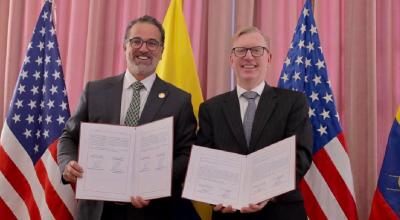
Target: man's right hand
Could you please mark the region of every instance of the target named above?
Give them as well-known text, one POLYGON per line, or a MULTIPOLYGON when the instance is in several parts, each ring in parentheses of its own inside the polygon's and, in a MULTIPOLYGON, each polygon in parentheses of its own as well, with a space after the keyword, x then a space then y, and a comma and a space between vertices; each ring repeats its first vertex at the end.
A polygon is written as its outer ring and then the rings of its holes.
POLYGON ((214 206, 213 210, 215 211, 219 211, 223 213, 233 213, 237 211, 236 209, 232 208, 232 206, 230 205, 226 206, 226 207, 221 204, 217 204, 219 205, 214 206))
POLYGON ((82 177, 83 171, 82 167, 76 162, 78 161, 71 160, 73 161, 69 161, 64 170, 63 175, 62 173, 64 180, 65 180, 71 183, 76 183, 77 179, 82 177))

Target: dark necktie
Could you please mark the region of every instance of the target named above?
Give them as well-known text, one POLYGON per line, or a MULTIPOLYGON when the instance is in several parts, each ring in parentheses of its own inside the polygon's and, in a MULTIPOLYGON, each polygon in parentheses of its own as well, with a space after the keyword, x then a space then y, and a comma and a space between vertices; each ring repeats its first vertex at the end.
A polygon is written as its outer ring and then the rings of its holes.
POLYGON ((243 121, 243 125, 247 146, 249 147, 252 129, 252 127, 257 105, 256 107, 255 98, 259 95, 255 92, 251 91, 246 91, 248 92, 244 92, 242 95, 248 102, 248 103, 244 116, 243 121))
POLYGON ((130 86, 133 88, 133 92, 132 99, 125 118, 124 123, 125 125, 130 126, 135 126, 137 125, 139 120, 140 106, 140 90, 144 88, 144 86, 140 81, 136 81, 130 86))

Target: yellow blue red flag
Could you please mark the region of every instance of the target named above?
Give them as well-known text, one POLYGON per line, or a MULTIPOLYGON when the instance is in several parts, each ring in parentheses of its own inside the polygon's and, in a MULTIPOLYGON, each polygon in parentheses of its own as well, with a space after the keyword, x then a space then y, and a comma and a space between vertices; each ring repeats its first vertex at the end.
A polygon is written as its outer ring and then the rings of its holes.
POLYGON ((189 93, 192 95, 192 101, 194 112, 197 118, 199 105, 203 102, 203 98, 193 54, 189 35, 187 30, 182 8, 182 0, 171 0, 170 4, 163 22, 163 26, 166 32, 165 42, 163 56, 157 68, 157 72, 160 77, 166 81, 171 83, 189 93))
POLYGON ((400 220, 400 107, 399 107, 389 135, 384 159, 380 173, 377 188, 375 192, 373 200, 369 220, 378 220, 382 219, 391 220, 400 220))

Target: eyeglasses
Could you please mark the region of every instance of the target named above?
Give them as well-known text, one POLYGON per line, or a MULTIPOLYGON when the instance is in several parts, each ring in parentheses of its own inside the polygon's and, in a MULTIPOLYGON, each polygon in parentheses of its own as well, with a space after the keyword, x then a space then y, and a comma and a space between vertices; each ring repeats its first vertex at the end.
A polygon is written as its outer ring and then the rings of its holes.
POLYGON ((256 47, 247 48, 245 47, 236 47, 232 49, 232 51, 236 57, 237 57, 241 58, 246 56, 248 50, 250 50, 252 56, 254 57, 258 57, 263 56, 265 49, 268 53, 270 51, 265 47, 260 46, 256 46, 256 47))
POLYGON ((134 37, 130 39, 125 40, 127 41, 125 42, 129 42, 130 46, 135 49, 141 48, 143 44, 144 43, 145 43, 148 50, 153 51, 157 50, 160 46, 160 42, 154 39, 152 39, 146 40, 146 41, 139 37, 134 37))

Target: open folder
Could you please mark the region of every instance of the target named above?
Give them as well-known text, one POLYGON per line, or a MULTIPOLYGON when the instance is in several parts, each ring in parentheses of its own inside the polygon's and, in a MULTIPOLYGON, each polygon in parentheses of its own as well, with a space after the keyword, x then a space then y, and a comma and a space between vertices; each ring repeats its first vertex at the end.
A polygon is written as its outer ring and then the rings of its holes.
POLYGON ((198 146, 193 146, 190 159, 182 197, 211 204, 222 204, 225 206, 231 205, 234 209, 240 209, 244 207, 248 207, 250 203, 256 204, 281 194, 295 189, 295 161, 296 155, 295 148, 295 136, 292 136, 248 155, 244 155, 198 146))
POLYGON ((76 199, 104 200, 111 201, 130 202, 130 196, 140 196, 146 199, 151 199, 171 196, 172 161, 173 153, 173 118, 169 117, 161 120, 156 121, 136 127, 88 123, 82 123, 81 128, 79 148, 79 157, 78 162, 84 171, 82 178, 78 178, 76 190, 76 199))

